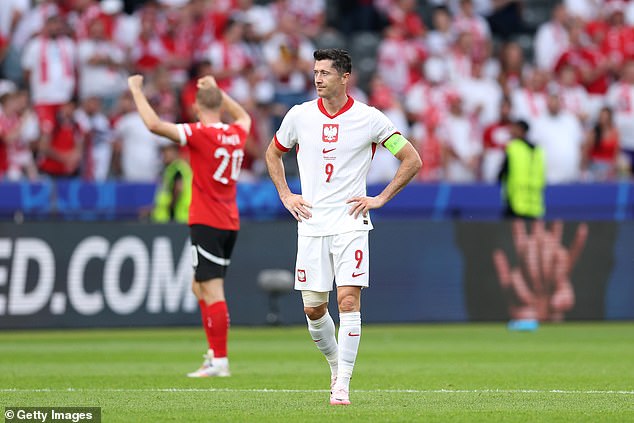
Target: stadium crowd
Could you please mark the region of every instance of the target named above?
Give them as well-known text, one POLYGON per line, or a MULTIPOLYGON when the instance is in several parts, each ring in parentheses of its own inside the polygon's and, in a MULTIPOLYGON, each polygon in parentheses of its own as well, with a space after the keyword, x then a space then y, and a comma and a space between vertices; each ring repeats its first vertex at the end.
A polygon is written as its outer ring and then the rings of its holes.
MULTIPOLYGON (((291 106, 314 97, 312 82, 313 50, 317 47, 346 47, 361 35, 380 34, 372 59, 372 76, 354 85, 349 95, 382 110, 418 148, 425 163, 418 178, 423 181, 496 182, 513 121, 520 119, 529 124, 529 139, 545 148, 548 184, 630 178, 634 152, 634 0, 567 0, 554 3, 549 20, 531 29, 521 17, 527 6, 522 0, 429 0, 424 17, 416 0, 363 0, 329 3, 324 0, 157 0, 133 2, 133 10, 125 10, 123 0, 1 0, 0 9, 0 179, 12 180, 65 177, 78 177, 88 181, 119 180, 141 182, 157 182, 161 171, 160 149, 164 142, 146 130, 127 89, 127 75, 140 72, 148 79, 150 100, 165 121, 195 121, 192 108, 198 76, 213 73, 220 86, 247 109, 254 121, 241 176, 247 181, 264 177, 263 153, 282 117, 291 106), (516 40, 526 33, 533 44, 527 47, 516 40)), ((378 150, 367 182, 388 181, 399 164, 384 148, 378 150)))

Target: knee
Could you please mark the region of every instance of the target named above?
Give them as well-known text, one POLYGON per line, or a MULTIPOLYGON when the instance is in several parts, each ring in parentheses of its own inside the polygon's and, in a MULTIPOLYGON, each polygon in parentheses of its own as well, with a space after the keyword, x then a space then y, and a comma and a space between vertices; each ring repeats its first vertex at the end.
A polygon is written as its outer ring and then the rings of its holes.
POLYGON ((324 316, 326 314, 327 308, 327 304, 325 304, 320 306, 314 307, 305 306, 304 308, 304 312, 309 319, 312 320, 317 320, 324 316))
POLYGON ((339 299, 339 304, 338 304, 340 312, 354 312, 359 311, 359 303, 357 297, 353 295, 345 295, 339 299))

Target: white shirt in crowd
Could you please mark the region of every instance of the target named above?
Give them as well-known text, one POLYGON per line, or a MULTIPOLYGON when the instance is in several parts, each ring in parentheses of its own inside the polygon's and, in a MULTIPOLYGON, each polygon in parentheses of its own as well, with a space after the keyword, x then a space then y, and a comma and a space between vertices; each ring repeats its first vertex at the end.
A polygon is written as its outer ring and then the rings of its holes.
POLYGON ((546 100, 546 95, 543 93, 529 90, 520 87, 513 91, 511 95, 512 113, 513 118, 524 120, 531 125, 534 120, 545 114, 547 109, 546 100))
POLYGON ((544 149, 546 165, 546 180, 548 184, 573 183, 579 181, 581 174, 581 153, 584 135, 582 126, 577 118, 567 111, 562 111, 556 115, 545 114, 534 121, 529 132, 528 139, 544 149))
POLYGON ((89 63, 90 59, 97 55, 107 57, 117 63, 123 63, 125 59, 124 52, 112 42, 106 41, 98 41, 91 39, 86 39, 79 42, 78 49, 79 75, 79 91, 81 98, 85 98, 93 96, 103 97, 104 96, 117 96, 127 88, 126 76, 121 70, 115 69, 105 65, 94 65, 89 63))
POLYGON ((140 116, 137 112, 130 112, 119 119, 115 125, 115 138, 121 139, 121 155, 122 179, 126 181, 137 182, 156 182, 160 172, 160 157, 158 137, 152 134, 145 126, 140 116))
POLYGON ((37 36, 29 41, 22 56, 22 68, 31 72, 29 81, 31 92, 32 100, 35 105, 62 104, 71 100, 74 94, 75 86, 76 43, 68 37, 60 37, 56 39, 49 39, 37 36))
POLYGON ((559 58, 567 49, 569 45, 569 39, 567 31, 562 25, 557 22, 550 21, 540 25, 535 37, 534 42, 535 62, 538 68, 547 71, 553 70, 559 58))
POLYGON ((291 107, 275 136, 276 146, 285 152, 298 145, 297 159, 300 175, 302 196, 311 206, 312 218, 298 222, 298 234, 304 236, 325 236, 357 230, 371 230, 372 226, 369 215, 365 218, 355 218, 349 214, 350 206, 345 202, 354 196, 366 196, 366 178, 371 162, 373 151, 381 143, 397 132, 396 128, 383 113, 358 101, 349 98, 345 106, 334 116, 329 115, 323 106, 321 98, 291 107))
POLYGON ((621 147, 627 150, 634 151, 634 85, 623 83, 615 83, 609 88, 606 98, 606 103, 614 112, 614 119, 619 135, 619 142, 621 147))
POLYGON ((477 109, 480 109, 478 116, 479 123, 483 126, 487 126, 495 122, 499 119, 499 112, 503 94, 500 85, 493 79, 484 77, 480 78, 468 77, 457 82, 457 89, 463 100, 463 105, 465 112, 469 115, 475 113, 477 109))
POLYGON ((478 175, 474 170, 466 164, 474 159, 482 153, 482 146, 481 139, 476 129, 470 120, 465 117, 451 114, 447 116, 439 130, 439 135, 443 143, 452 150, 460 159, 452 158, 447 159, 445 178, 450 182, 459 183, 476 182, 478 175))
POLYGON ((0 36, 7 38, 11 35, 11 27, 14 14, 18 14, 22 15, 30 9, 30 0, 2 0, 0 3, 0 36))

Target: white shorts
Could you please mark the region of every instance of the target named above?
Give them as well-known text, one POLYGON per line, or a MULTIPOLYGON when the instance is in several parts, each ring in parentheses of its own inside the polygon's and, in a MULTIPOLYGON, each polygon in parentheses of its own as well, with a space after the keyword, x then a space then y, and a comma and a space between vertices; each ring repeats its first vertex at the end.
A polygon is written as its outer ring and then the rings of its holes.
POLYGON ((298 236, 298 247, 296 267, 295 290, 309 290, 319 292, 330 292, 333 288, 333 278, 338 286, 354 286, 369 287, 369 254, 368 231, 352 231, 345 233, 321 237, 309 236, 298 236))

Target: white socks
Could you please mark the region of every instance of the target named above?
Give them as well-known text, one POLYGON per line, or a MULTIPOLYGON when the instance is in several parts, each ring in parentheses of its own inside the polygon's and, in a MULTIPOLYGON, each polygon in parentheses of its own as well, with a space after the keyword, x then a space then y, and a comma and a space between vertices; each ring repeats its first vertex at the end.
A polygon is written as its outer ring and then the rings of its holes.
POLYGON ((338 369, 338 348, 337 341, 335 337, 335 325, 333 320, 327 311, 326 314, 317 320, 310 320, 307 316, 308 328, 309 332, 318 349, 324 354, 330 366, 332 376, 336 376, 338 369))
POLYGON ((360 312, 349 312, 347 313, 340 313, 340 325, 338 335, 338 345, 339 349, 338 368, 336 387, 348 389, 358 350, 361 332, 361 316, 360 312))

